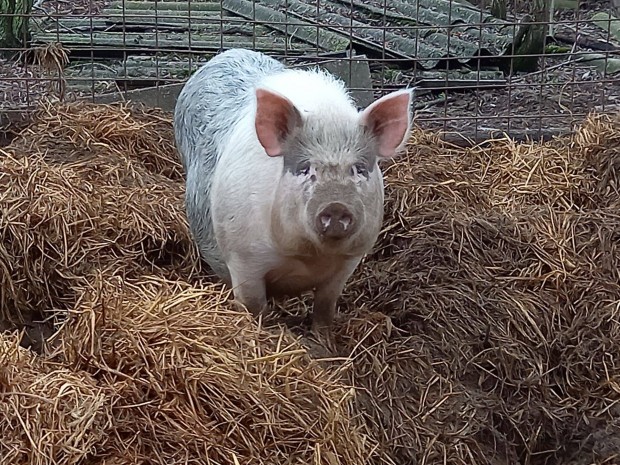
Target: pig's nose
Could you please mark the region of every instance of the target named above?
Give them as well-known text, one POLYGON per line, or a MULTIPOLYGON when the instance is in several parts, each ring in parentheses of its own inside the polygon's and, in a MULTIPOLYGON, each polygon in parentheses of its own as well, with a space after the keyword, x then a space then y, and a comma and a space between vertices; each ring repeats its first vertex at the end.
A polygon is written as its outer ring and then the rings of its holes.
POLYGON ((316 218, 316 227, 319 234, 325 237, 333 239, 341 239, 349 236, 352 232, 354 224, 354 219, 352 214, 342 203, 331 203, 320 212, 316 218))

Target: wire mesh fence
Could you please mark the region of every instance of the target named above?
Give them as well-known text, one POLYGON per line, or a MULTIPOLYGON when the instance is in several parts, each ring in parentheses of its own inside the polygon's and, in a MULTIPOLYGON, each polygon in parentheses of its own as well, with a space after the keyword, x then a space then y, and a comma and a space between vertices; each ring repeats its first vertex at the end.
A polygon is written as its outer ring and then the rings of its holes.
POLYGON ((591 111, 614 112, 620 103, 620 0, 208 0, 0 0, 0 108, 4 130, 27 116, 42 99, 109 101, 114 98, 130 98, 134 89, 152 89, 149 102, 165 107, 189 75, 216 53, 236 46, 262 51, 293 66, 324 65, 344 79, 361 107, 378 95, 405 86, 416 86, 416 121, 419 126, 440 130, 448 137, 481 140, 506 133, 514 137, 546 137, 567 131, 591 111))

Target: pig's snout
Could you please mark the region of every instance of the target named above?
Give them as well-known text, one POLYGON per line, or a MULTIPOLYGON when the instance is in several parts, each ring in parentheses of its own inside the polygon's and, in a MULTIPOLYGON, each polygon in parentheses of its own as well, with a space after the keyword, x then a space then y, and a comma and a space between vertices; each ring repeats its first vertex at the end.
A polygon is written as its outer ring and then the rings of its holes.
POLYGON ((315 220, 315 225, 317 230, 322 237, 333 239, 343 239, 352 235, 357 226, 354 216, 346 206, 340 203, 335 202, 328 205, 319 212, 315 220))

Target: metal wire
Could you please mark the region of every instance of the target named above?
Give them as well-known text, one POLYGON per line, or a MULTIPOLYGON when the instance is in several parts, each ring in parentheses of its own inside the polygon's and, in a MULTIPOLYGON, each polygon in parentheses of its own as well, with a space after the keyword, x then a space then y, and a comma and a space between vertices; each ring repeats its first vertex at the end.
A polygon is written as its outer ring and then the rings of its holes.
MULTIPOLYGON (((492 18, 484 0, 302 0, 37 0, 30 11, 0 11, 0 132, 24 117, 43 99, 101 101, 102 96, 116 95, 127 99, 131 90, 181 83, 213 54, 237 46, 264 51, 292 66, 345 62, 340 73, 353 92, 371 92, 374 98, 403 86, 417 86, 416 121, 420 126, 463 135, 474 140, 494 134, 543 136, 568 131, 591 111, 616 111, 620 103, 620 21, 609 1, 575 1, 573 9, 557 9, 551 0, 546 1, 547 10, 537 16, 532 7, 537 1, 506 0, 507 19, 492 18), (514 40, 528 27, 544 27, 547 42, 535 53, 519 54, 514 40), (10 44, 1 30, 18 17, 29 24, 10 44), (537 68, 518 68, 526 55, 538 59, 537 68), (370 85, 360 77, 360 63, 367 63, 371 74, 370 85), (612 18, 605 24, 602 12, 612 18), (506 43, 493 45, 495 39, 506 43)), ((28 2, 17 0, 18 6, 28 2)))

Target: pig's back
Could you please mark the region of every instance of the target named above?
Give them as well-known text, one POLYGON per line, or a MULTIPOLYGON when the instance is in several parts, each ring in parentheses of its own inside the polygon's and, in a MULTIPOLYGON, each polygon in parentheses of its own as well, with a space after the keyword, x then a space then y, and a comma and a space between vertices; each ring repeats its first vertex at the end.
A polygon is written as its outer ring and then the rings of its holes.
POLYGON ((173 121, 177 148, 186 176, 186 209, 189 226, 203 258, 222 279, 229 280, 229 274, 216 241, 213 224, 211 198, 212 182, 218 160, 232 129, 253 105, 254 89, 257 83, 270 74, 283 70, 284 66, 277 61, 263 54, 243 49, 233 49, 217 55, 195 73, 187 82, 177 100, 173 121))
POLYGON ((204 174, 204 169, 213 170, 217 153, 213 148, 222 142, 247 109, 253 105, 254 89, 259 82, 267 76, 286 69, 281 63, 261 53, 243 49, 233 49, 215 56, 194 74, 186 83, 177 100, 174 117, 175 135, 180 156, 185 170, 191 170, 196 163, 200 163, 204 174))

